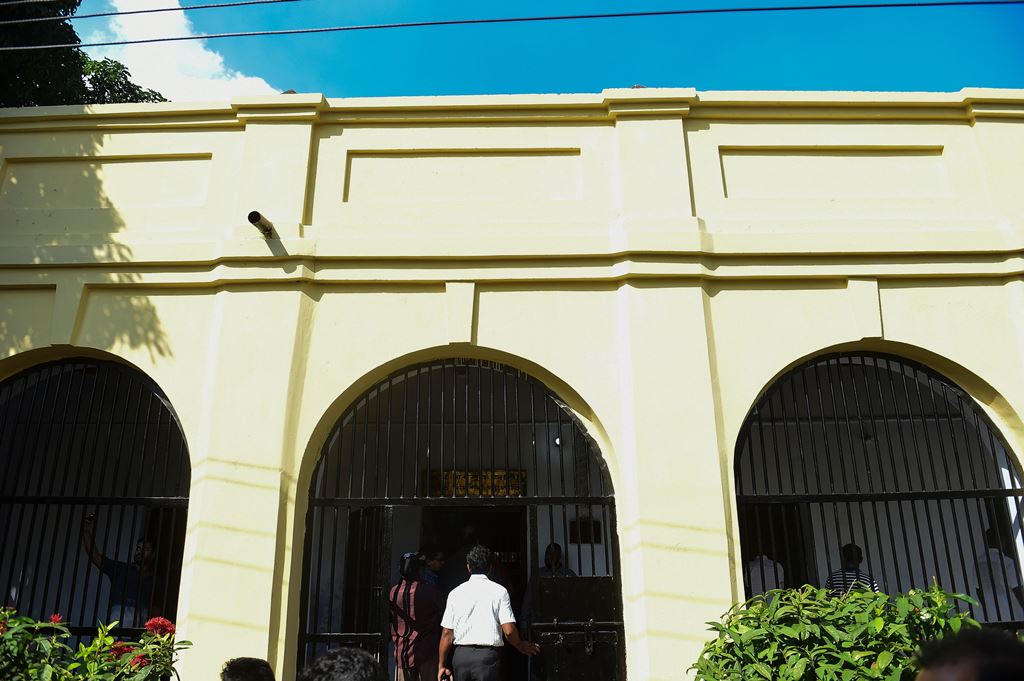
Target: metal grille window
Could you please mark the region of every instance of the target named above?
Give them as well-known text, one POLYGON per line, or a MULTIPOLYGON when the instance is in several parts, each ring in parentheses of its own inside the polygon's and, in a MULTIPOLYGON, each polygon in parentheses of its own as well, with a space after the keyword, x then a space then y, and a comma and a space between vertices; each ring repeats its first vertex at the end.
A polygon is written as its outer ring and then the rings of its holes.
POLYGON ((159 615, 174 618, 180 576, 190 477, 189 461, 183 434, 167 401, 157 386, 141 373, 117 363, 90 359, 70 359, 39 365, 0 383, 0 557, 0 587, 4 604, 39 619, 60 612, 76 638, 95 635, 97 621, 121 620, 121 636, 137 636, 148 617, 159 615))
MULTIPOLYGON (((450 559, 445 569, 465 578, 465 561, 458 548, 468 530, 496 551, 519 618, 525 606, 537 634, 557 618, 567 626, 595 619, 588 632, 576 632, 594 642, 603 666, 618 671, 622 655, 618 552, 612 488, 598 448, 568 408, 541 383, 522 372, 500 364, 473 360, 445 360, 411 367, 392 374, 362 395, 341 417, 327 437, 312 478, 305 536, 300 664, 339 644, 362 645, 387 658, 387 588, 397 581, 398 556, 429 544, 437 545, 450 559), (541 571, 546 547, 555 542, 563 548, 565 565, 572 573, 553 596, 541 571)), ((570 663, 566 660, 550 660, 550 669, 570 663)), ((561 641, 577 636, 563 631, 561 641)))
POLYGON ((1024 492, 1013 452, 972 399, 950 381, 917 363, 880 353, 824 355, 796 368, 777 380, 750 411, 737 444, 735 474, 745 584, 748 597, 772 588, 810 583, 824 587, 835 571, 858 569, 885 593, 929 586, 935 580, 946 589, 974 595, 982 605, 973 613, 982 621, 1020 627, 1024 622, 1021 558, 1024 553, 1021 531, 1021 504, 1024 492), (853 567, 857 551, 849 549, 845 566, 840 547, 855 543, 864 561, 853 567))

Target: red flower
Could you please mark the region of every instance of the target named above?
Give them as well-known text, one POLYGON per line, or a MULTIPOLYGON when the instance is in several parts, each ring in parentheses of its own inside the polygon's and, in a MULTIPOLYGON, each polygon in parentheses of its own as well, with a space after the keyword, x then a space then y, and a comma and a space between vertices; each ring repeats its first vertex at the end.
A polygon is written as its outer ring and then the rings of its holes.
POLYGON ((154 617, 147 621, 145 625, 145 629, 152 634, 161 635, 175 634, 175 627, 173 623, 165 618, 161 617, 154 617))
POLYGON ((111 657, 118 659, 125 654, 130 652, 133 650, 133 646, 121 641, 116 641, 111 647, 109 652, 111 657))
POLYGON ((149 661, 147 657, 142 654, 138 654, 131 660, 130 665, 134 667, 144 667, 149 665, 149 661))
POLYGON ((60 624, 63 620, 62 614, 57 613, 53 613, 49 619, 50 623, 55 624, 60 624))

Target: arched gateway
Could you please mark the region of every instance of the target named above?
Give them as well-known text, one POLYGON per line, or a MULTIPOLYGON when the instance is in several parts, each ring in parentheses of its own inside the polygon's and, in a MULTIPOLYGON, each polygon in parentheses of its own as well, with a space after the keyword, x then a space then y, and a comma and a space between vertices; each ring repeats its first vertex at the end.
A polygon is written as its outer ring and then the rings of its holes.
MULTIPOLYGON (((508 586, 519 622, 531 622, 531 636, 542 643, 548 679, 625 678, 618 552, 612 487, 598 448, 569 409, 542 383, 511 367, 487 361, 454 359, 431 362, 396 371, 358 398, 339 419, 325 441, 311 481, 305 535, 299 664, 337 645, 360 645, 387 659, 387 586, 397 580, 397 562, 402 553, 428 545, 438 546, 450 559, 441 575, 442 588, 465 578, 464 549, 474 535, 495 550, 500 561, 491 575, 508 586), (539 570, 549 543, 560 543, 572 576, 542 577, 539 570)), ((511 659, 509 679, 527 679, 524 659, 511 659)))
POLYGON ((191 473, 186 442, 171 405, 159 387, 142 372, 117 362, 87 358, 72 358, 37 365, 0 382, 0 605, 13 605, 20 613, 43 619, 60 612, 75 637, 95 635, 97 622, 120 621, 116 636, 138 635, 148 617, 159 615, 174 619, 180 579, 191 473))
POLYGON ((791 370, 773 383, 748 414, 737 444, 735 471, 744 578, 748 597, 777 586, 825 585, 829 575, 841 567, 840 546, 855 543, 864 555, 860 569, 870 574, 880 590, 890 593, 928 586, 935 580, 946 589, 972 595, 981 603, 972 613, 981 621, 1019 628, 1024 626, 1024 592, 1021 587, 1022 528, 1021 509, 1024 492, 1015 459, 1007 443, 969 395, 944 377, 919 364, 887 354, 845 353, 818 357, 791 370))

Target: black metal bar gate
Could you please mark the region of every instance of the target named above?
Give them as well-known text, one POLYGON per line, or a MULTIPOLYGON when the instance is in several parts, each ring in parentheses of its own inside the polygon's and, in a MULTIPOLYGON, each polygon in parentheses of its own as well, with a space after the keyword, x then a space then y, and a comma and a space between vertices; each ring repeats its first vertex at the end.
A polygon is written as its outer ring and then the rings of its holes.
POLYGON ((972 595, 981 604, 973 613, 982 622, 1017 628, 1024 626, 1024 591, 1021 586, 1023 488, 1015 456, 994 425, 963 390, 923 365, 890 355, 874 353, 842 354, 818 357, 788 372, 772 385, 749 412, 736 447, 735 473, 744 578, 748 598, 774 587, 791 587, 806 583, 825 586, 829 575, 842 567, 841 546, 855 544, 864 561, 859 566, 885 593, 929 586, 934 580, 946 589, 972 595))
POLYGON ((148 617, 158 615, 174 618, 180 577, 190 479, 189 458, 181 428, 165 396, 150 379, 138 371, 112 361, 78 358, 40 364, 0 382, 0 604, 40 619, 59 612, 76 638, 95 635, 97 622, 121 621, 116 634, 125 637, 137 636, 148 617))
MULTIPOLYGON (((598 448, 571 411, 542 383, 511 367, 486 361, 455 359, 422 364, 395 372, 366 392, 341 416, 324 443, 311 483, 305 533, 299 665, 338 645, 361 645, 388 662, 387 588, 397 580, 397 559, 402 553, 432 544, 450 556, 440 584, 447 587, 464 578, 464 543, 471 539, 489 544, 501 561, 491 576, 509 588, 518 621, 529 625, 546 650, 533 673, 534 678, 568 681, 579 678, 623 679, 625 675, 618 551, 612 487, 598 448), (554 575, 541 568, 546 548, 553 543, 562 547, 565 568, 554 575)), ((525 660, 508 660, 508 679, 528 679, 525 660)))

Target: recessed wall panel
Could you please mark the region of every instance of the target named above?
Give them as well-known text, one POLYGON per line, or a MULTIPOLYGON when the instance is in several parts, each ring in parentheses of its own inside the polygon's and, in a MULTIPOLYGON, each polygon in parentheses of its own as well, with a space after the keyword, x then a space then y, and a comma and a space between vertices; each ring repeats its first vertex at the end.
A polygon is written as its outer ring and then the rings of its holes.
POLYGON ((51 343, 51 329, 54 299, 54 289, 50 287, 37 287, 33 288, 0 288, 0 359, 25 351, 46 346, 51 343))
MULTIPOLYGON (((695 213, 703 219, 709 232, 739 235, 757 234, 769 239, 757 248, 776 248, 781 234, 845 235, 854 240, 864 233, 913 234, 926 230, 967 233, 979 228, 991 213, 989 195, 970 127, 958 125, 924 125, 917 123, 851 123, 835 120, 778 122, 762 121, 691 121, 686 130, 692 168, 695 213)), ((811 241, 798 245, 799 249, 811 247, 811 241)))
POLYGON ((69 209, 175 208, 203 206, 207 200, 211 171, 211 155, 196 155, 184 157, 155 158, 149 157, 95 157, 36 159, 7 159, 0 188, 0 209, 54 210, 69 209))
POLYGON ((582 176, 579 149, 552 149, 534 150, 492 149, 488 150, 427 150, 372 152, 350 151, 347 160, 346 180, 343 195, 343 202, 440 202, 449 201, 474 202, 516 199, 543 200, 579 200, 582 195, 582 176))
POLYGON ((846 199, 952 197, 952 191, 941 148, 795 148, 721 147, 719 151, 725 198, 815 198, 846 199))

